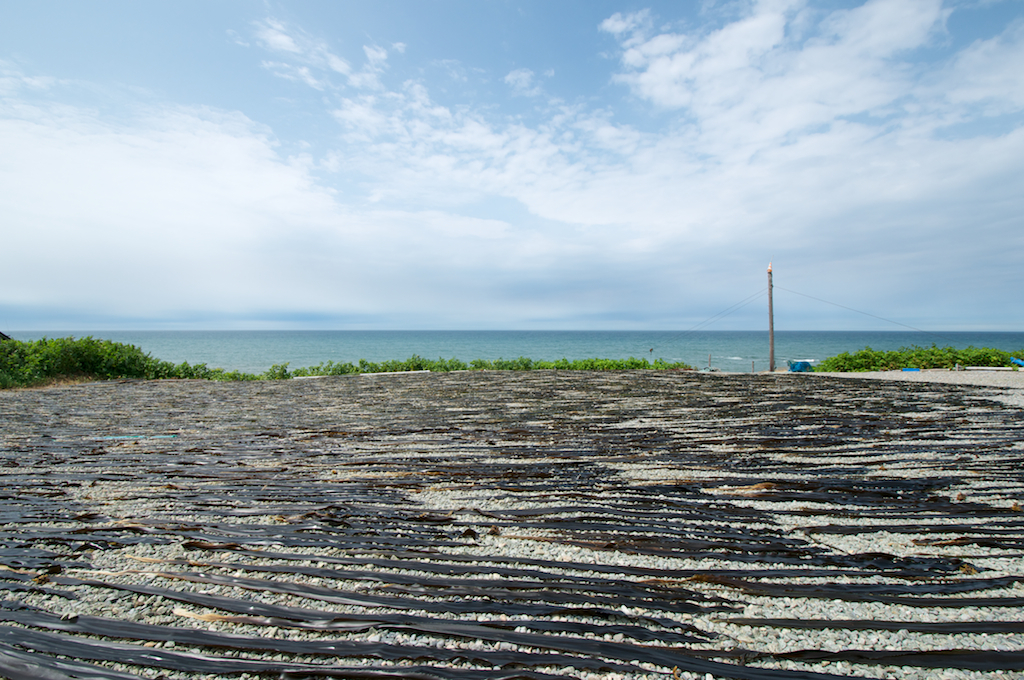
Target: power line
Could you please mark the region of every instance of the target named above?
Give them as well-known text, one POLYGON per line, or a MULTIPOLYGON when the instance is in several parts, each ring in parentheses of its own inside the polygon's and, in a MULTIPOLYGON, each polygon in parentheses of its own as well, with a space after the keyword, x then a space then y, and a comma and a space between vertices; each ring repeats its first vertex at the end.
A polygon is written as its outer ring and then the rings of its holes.
POLYGON ((777 285, 774 287, 785 291, 827 304, 851 311, 889 323, 907 328, 911 330, 938 338, 948 342, 954 342, 950 339, 944 337, 933 332, 918 328, 909 325, 860 310, 803 293, 785 288, 777 285))
POLYGON ((699 323, 695 326, 685 331, 680 332, 680 335, 684 336, 691 333, 720 319, 733 313, 746 306, 762 295, 767 291, 767 286, 756 293, 724 310, 709 318, 699 323))

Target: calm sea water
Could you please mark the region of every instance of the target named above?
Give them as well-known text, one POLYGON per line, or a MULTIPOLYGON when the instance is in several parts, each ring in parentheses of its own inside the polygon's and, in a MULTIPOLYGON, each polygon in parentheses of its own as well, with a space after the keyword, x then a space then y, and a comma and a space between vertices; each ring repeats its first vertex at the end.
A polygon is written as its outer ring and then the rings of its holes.
MULTIPOLYGON (((723 371, 762 371, 768 369, 768 336, 766 331, 709 331, 691 332, 669 331, 98 331, 34 332, 9 332, 17 340, 32 340, 44 337, 90 336, 139 346, 154 357, 173 362, 204 363, 211 367, 259 373, 275 364, 289 363, 291 368, 314 366, 328 361, 341 362, 400 360, 416 355, 428 358, 489 359, 527 357, 537 360, 632 357, 684 362, 701 369, 710 365, 723 371)), ((868 346, 879 351, 911 346, 991 347, 1011 351, 1024 349, 1024 333, 948 332, 776 331, 776 365, 784 367, 788 359, 817 361, 844 352, 854 352, 868 346)))

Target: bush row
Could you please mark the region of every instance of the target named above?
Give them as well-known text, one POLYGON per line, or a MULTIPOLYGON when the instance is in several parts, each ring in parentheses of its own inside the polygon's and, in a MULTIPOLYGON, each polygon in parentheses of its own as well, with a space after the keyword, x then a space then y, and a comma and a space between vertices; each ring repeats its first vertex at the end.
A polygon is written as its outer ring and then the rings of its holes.
POLYGON ((435 372, 466 370, 527 370, 550 369, 577 370, 684 369, 689 367, 682 363, 669 363, 659 359, 649 363, 646 359, 600 359, 536 361, 523 357, 511 360, 499 359, 493 361, 477 359, 467 364, 457 359, 428 360, 415 355, 404 361, 391 360, 378 363, 361 360, 356 364, 328 362, 312 367, 289 370, 287 363, 275 365, 260 375, 209 367, 205 364, 173 363, 154 358, 136 346, 87 337, 83 338, 45 338, 35 341, 0 340, 0 388, 34 386, 60 380, 103 379, 180 379, 237 380, 284 379, 299 377, 427 370, 435 372))
POLYGON ((415 355, 404 361, 391 360, 379 363, 360 360, 358 364, 328 362, 315 367, 301 368, 291 372, 287 371, 287 364, 274 366, 268 372, 279 378, 297 377, 425 370, 440 372, 475 370, 657 370, 691 368, 685 363, 670 363, 658 358, 651 363, 646 359, 589 359, 575 360, 561 359, 554 361, 535 360, 528 358, 486 360, 476 359, 468 363, 455 359, 446 359, 429 360, 415 355))
POLYGON ((1024 358, 1024 350, 1009 352, 997 349, 968 347, 964 349, 949 347, 938 348, 935 344, 928 348, 913 346, 890 351, 877 351, 868 347, 855 353, 843 353, 820 362, 814 371, 843 372, 852 372, 894 370, 905 368, 927 369, 932 368, 953 368, 957 366, 1012 367, 1011 357, 1024 358))
POLYGON ((203 364, 190 365, 186 362, 177 365, 154 358, 136 346, 87 337, 78 339, 70 338, 46 338, 27 342, 12 340, 0 341, 0 388, 37 385, 58 380, 97 379, 138 379, 193 378, 220 380, 254 380, 261 376, 220 369, 212 369, 203 364))

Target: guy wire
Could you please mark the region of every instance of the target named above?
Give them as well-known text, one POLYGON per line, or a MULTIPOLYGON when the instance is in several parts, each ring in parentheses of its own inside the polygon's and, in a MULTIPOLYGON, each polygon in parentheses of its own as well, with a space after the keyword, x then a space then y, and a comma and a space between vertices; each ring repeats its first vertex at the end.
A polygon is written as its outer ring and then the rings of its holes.
POLYGON ((778 289, 827 304, 851 311, 889 323, 900 326, 949 342, 953 341, 933 332, 918 328, 896 321, 882 317, 850 307, 813 296, 795 291, 778 285, 773 286, 778 289))
POLYGON ((699 323, 686 331, 682 331, 678 334, 682 337, 694 332, 746 306, 767 292, 767 287, 760 290, 756 293, 709 318, 699 323))

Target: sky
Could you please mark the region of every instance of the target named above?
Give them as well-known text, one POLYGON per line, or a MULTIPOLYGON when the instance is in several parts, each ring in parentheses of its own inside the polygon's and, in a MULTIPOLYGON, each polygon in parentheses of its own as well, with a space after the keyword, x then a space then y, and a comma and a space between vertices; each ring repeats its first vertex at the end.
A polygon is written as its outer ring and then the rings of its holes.
POLYGON ((0 0, 0 330, 131 329, 503 329, 753 330, 767 327, 767 272, 772 263, 777 330, 1024 330, 1024 0, 717 1, 479 0, 76 2, 0 0))

